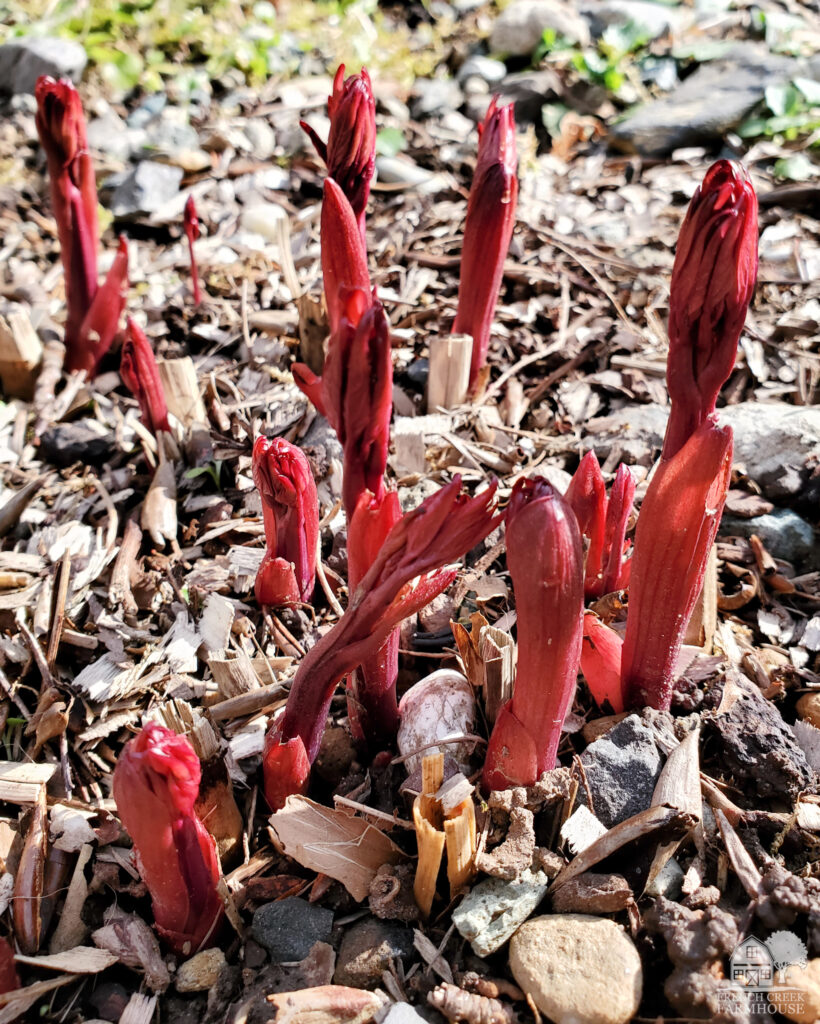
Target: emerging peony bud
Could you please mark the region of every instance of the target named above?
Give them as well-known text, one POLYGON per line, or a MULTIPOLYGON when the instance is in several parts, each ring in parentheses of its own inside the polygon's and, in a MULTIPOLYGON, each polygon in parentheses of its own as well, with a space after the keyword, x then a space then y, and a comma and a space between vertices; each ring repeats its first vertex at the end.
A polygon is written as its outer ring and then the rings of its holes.
POLYGON ((201 299, 198 270, 194 249, 194 242, 200 237, 201 231, 193 194, 190 194, 184 206, 184 230, 188 243, 194 300, 195 305, 200 305, 201 299))
POLYGON ((128 317, 126 323, 126 338, 122 346, 120 372, 123 382, 139 403, 143 424, 157 436, 162 431, 170 432, 167 407, 163 388, 155 356, 151 345, 143 331, 132 318, 128 317))
MULTIPOLYGON (((350 318, 348 294, 355 290, 361 291, 365 297, 361 302, 360 313, 369 305, 370 288, 366 252, 352 209, 340 187, 331 177, 325 180, 320 226, 321 248, 321 258, 325 299, 327 304, 331 335, 338 330, 341 318, 345 311, 350 318)), ((354 327, 358 321, 354 319, 354 327)))
POLYGON ((350 672, 372 657, 399 623, 426 605, 454 580, 456 568, 442 568, 481 541, 498 523, 494 505, 495 483, 473 499, 461 494, 461 477, 455 479, 397 522, 384 541, 375 560, 354 592, 347 610, 338 623, 313 646, 302 661, 293 682, 284 715, 269 731, 264 764, 265 795, 274 810, 282 806, 288 793, 303 792, 307 782, 302 751, 309 765, 316 758, 335 686, 350 672), (290 775, 283 778, 283 763, 290 775), (283 756, 282 747, 289 747, 289 753, 283 756))
POLYGON ((628 468, 622 464, 618 467, 609 499, 606 494, 605 484, 596 455, 591 449, 582 459, 566 491, 566 499, 575 513, 581 532, 589 541, 585 565, 585 595, 589 598, 596 598, 627 586, 630 562, 625 563, 623 557, 626 549, 625 534, 632 509, 635 490, 635 480, 628 468))
POLYGON ((680 232, 670 289, 669 344, 667 383, 672 405, 662 455, 667 460, 676 454, 700 425, 714 412, 718 393, 733 369, 738 343, 757 278, 758 260, 757 200, 751 181, 741 165, 724 159, 711 166, 691 202, 680 232))
POLYGON ((475 386, 479 372, 486 362, 492 320, 500 289, 504 264, 514 227, 518 189, 514 110, 513 105, 499 108, 494 96, 484 122, 479 128, 480 133, 477 164, 469 198, 463 239, 457 312, 452 332, 472 335, 473 347, 470 374, 470 388, 475 386))
POLYGON ((703 585, 709 553, 717 533, 729 483, 733 449, 731 428, 719 428, 712 417, 702 423, 673 457, 659 461, 640 509, 633 553, 627 625, 622 657, 622 677, 627 707, 638 708, 647 705, 659 710, 669 710, 676 664, 687 625, 703 585))
POLYGON ((319 526, 318 497, 310 464, 300 448, 281 438, 257 437, 252 456, 254 482, 261 496, 267 550, 257 575, 255 591, 258 603, 276 606, 310 601, 314 586, 319 526))
POLYGON ((52 205, 57 226, 65 280, 67 314, 65 330, 66 366, 69 371, 85 370, 90 378, 95 375, 100 361, 115 337, 124 305, 127 286, 127 246, 121 237, 118 252, 104 285, 98 286, 97 253, 99 239, 96 184, 92 162, 87 148, 86 125, 79 94, 70 81, 40 76, 35 91, 37 106, 36 125, 40 141, 45 151, 49 173, 52 205))
POLYGON ((188 956, 203 947, 214 938, 222 918, 223 906, 216 890, 220 872, 214 841, 193 810, 200 784, 200 763, 189 741, 156 723, 148 723, 135 738, 128 742, 118 760, 113 777, 113 793, 120 819, 134 842, 140 873, 151 895, 156 925, 160 933, 178 954, 188 956))
POLYGON ((507 512, 507 562, 515 592, 518 636, 518 661, 513 696, 501 709, 491 734, 482 779, 487 790, 533 785, 542 773, 553 768, 565 718, 575 691, 581 652, 583 604, 583 552, 576 517, 565 499, 543 478, 519 479, 513 490, 507 512))
POLYGON ((330 130, 327 145, 305 121, 299 122, 327 167, 330 177, 337 182, 349 202, 358 225, 363 245, 365 237, 365 213, 375 166, 375 145, 376 139, 375 104, 368 72, 363 68, 360 74, 344 78, 345 65, 340 65, 334 79, 332 95, 328 98, 328 112, 330 120, 330 130))

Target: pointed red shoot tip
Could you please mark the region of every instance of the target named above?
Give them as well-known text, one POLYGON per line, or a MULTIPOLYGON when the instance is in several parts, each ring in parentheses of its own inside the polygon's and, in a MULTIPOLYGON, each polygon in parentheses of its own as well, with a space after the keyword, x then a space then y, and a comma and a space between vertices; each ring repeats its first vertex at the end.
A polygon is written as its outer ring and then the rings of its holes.
POLYGON ((581 669, 591 694, 599 708, 604 709, 608 707, 612 713, 618 714, 624 710, 625 704, 621 679, 621 658, 623 643, 619 635, 605 625, 592 613, 585 613, 583 621, 583 642, 580 663, 581 669))
POLYGON ((266 800, 273 811, 282 810, 289 796, 306 793, 311 765, 301 738, 297 736, 283 742, 277 725, 272 725, 266 734, 263 758, 263 787, 266 800))
POLYGON ((170 432, 167 405, 157 363, 152 347, 145 334, 132 317, 126 319, 126 336, 121 353, 120 374, 123 382, 137 400, 139 405, 143 424, 157 436, 163 431, 170 432))
POLYGON ((200 288, 198 268, 195 256, 194 242, 199 239, 201 232, 200 224, 196 208, 193 194, 191 194, 186 201, 184 209, 184 231, 187 238, 190 261, 194 302, 198 307, 201 303, 202 297, 200 288))

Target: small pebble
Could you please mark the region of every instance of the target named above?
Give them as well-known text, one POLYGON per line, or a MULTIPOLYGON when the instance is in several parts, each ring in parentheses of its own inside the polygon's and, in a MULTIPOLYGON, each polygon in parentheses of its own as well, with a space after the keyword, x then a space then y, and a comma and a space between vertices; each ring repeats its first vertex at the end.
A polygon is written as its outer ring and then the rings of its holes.
POLYGON ((799 1024, 815 1024, 820 1018, 820 959, 811 959, 805 969, 796 964, 787 968, 781 988, 786 991, 774 991, 768 994, 769 1002, 776 1006, 782 1015, 799 1024), (796 994, 799 998, 794 998, 796 994))
POLYGON ((201 951, 179 966, 175 979, 175 986, 178 992, 182 993, 204 991, 211 989, 215 986, 221 970, 226 962, 224 954, 221 949, 212 948, 201 951))
POLYGON ((526 922, 513 937, 510 944, 510 967, 516 981, 525 993, 529 993, 540 1011, 556 1024, 626 1024, 638 1010, 642 991, 642 967, 638 951, 623 929, 610 920, 575 914, 538 917, 526 922))
POLYGON ((809 693, 800 698, 797 703, 797 711, 801 719, 807 721, 815 727, 820 728, 820 693, 809 693))

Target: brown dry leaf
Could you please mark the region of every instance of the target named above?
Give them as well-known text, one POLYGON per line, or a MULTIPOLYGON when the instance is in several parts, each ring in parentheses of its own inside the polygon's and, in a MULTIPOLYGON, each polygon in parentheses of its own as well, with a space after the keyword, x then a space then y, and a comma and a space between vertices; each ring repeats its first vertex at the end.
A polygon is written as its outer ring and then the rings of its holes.
POLYGON ((325 807, 303 796, 290 796, 283 809, 273 814, 269 820, 271 837, 276 846, 302 866, 330 876, 342 883, 354 899, 361 902, 367 898, 371 882, 380 866, 387 863, 395 864, 405 859, 404 853, 380 830, 364 821, 341 811, 325 807))
MULTIPOLYGON (((559 873, 552 886, 555 889, 588 870, 627 844, 659 830, 674 835, 687 832, 695 823, 691 816, 681 812, 677 809, 665 806, 653 806, 644 810, 609 829, 606 833, 583 850, 559 873)), ((665 834, 664 839, 669 840, 672 836, 665 834)))
POLYGON ((374 1019, 386 1001, 383 995, 344 986, 327 985, 318 987, 269 995, 268 999, 277 1013, 273 1019, 277 1024, 363 1024, 374 1019))

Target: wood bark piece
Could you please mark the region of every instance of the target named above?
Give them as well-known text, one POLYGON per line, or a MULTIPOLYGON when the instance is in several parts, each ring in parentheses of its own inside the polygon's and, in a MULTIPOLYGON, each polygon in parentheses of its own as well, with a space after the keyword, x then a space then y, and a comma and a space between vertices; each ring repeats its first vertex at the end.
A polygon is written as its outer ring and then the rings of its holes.
POLYGON ((200 390, 197 374, 193 361, 189 356, 175 359, 158 360, 158 367, 168 409, 182 425, 185 430, 191 429, 194 425, 207 423, 207 414, 200 390))
POLYGON ((0 317, 0 377, 6 397, 16 397, 28 400, 32 398, 36 384, 37 372, 42 360, 43 347, 26 311, 10 312, 6 320, 0 317))
POLYGON ((340 881, 359 903, 367 898, 371 882, 382 864, 397 864, 406 858, 403 852, 378 828, 344 812, 323 806, 305 797, 296 795, 289 797, 284 807, 269 818, 271 837, 276 847, 303 866, 340 881))
POLYGON ((108 951, 91 946, 79 946, 65 952, 40 956, 29 956, 21 954, 16 955, 16 961, 35 967, 77 974, 96 974, 106 969, 117 962, 117 957, 108 951))
POLYGON ((702 647, 706 653, 712 653, 712 643, 717 624, 718 596, 718 574, 717 545, 713 544, 707 563, 703 587, 697 601, 684 637, 684 644, 702 647))
POLYGON ((24 762, 0 762, 0 800, 6 802, 17 804, 32 804, 38 801, 44 786, 52 777, 56 769, 56 765, 43 763, 35 764, 24 762))
POLYGON ((24 987, 0 994, 0 1024, 11 1024, 22 1019, 22 1015, 39 1000, 57 988, 67 985, 76 980, 77 974, 69 974, 45 981, 40 981, 28 984, 24 987))
POLYGON ((449 410, 465 402, 469 385, 469 376, 473 345, 473 337, 464 333, 429 338, 429 370, 427 394, 427 409, 431 412, 441 409, 449 410))
MULTIPOLYGON (((702 812, 702 802, 699 761, 699 729, 695 729, 686 735, 681 743, 671 751, 661 772, 652 797, 652 806, 663 805, 674 807, 693 818, 693 827, 700 823, 702 812)), ((682 839, 676 839, 658 847, 648 873, 645 890, 649 888, 679 846, 682 839)))
POLYGON ((39 790, 37 799, 29 816, 28 826, 15 877, 12 909, 15 939, 24 954, 35 954, 39 948, 43 932, 41 912, 45 890, 44 873, 47 848, 47 818, 45 786, 39 790))

